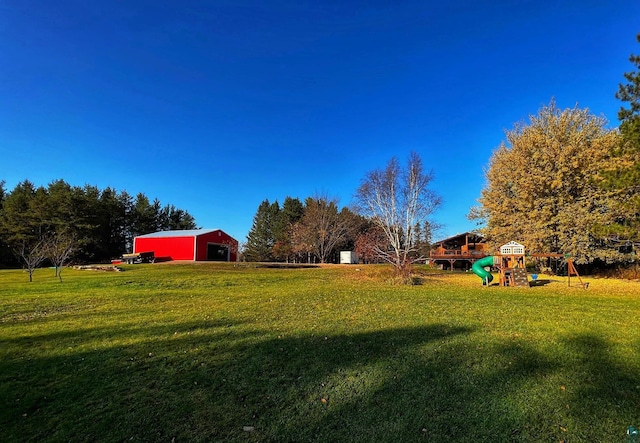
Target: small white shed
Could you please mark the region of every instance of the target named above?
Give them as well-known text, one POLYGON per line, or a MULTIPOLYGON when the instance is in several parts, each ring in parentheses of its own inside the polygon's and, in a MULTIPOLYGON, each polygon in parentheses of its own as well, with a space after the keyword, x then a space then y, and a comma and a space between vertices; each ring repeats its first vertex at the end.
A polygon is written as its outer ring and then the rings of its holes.
POLYGON ((356 252, 352 251, 340 251, 340 264, 358 264, 359 260, 356 252))

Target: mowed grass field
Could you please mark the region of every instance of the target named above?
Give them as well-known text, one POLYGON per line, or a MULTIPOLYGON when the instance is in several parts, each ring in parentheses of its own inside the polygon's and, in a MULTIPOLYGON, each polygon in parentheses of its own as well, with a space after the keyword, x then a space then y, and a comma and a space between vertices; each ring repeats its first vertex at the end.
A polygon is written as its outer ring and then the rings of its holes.
POLYGON ((36 271, 31 285, 24 271, 0 271, 0 441, 126 442, 622 442, 629 425, 640 426, 640 283, 588 278, 589 290, 567 287, 566 278, 554 277, 548 285, 532 288, 483 287, 476 275, 422 271, 421 285, 401 286, 390 284, 390 269, 383 266, 335 266, 301 269, 274 269, 211 263, 125 266, 122 273, 65 270, 60 283, 49 268, 36 271))

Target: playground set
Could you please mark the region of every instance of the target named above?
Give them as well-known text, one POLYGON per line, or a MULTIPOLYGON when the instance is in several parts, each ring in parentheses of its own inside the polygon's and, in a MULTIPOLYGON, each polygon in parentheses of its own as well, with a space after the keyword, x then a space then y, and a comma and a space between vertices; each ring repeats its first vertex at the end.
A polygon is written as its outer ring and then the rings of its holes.
MULTIPOLYGON (((500 247, 500 253, 490 256, 485 257, 474 262, 471 269, 477 275, 482 279, 483 285, 489 285, 493 280, 493 275, 484 268, 489 267, 495 267, 499 272, 499 286, 520 287, 530 287, 531 283, 529 281, 525 263, 525 257, 542 258, 561 258, 567 261, 567 268, 568 284, 571 288, 571 276, 576 277, 579 283, 576 285, 585 289, 588 288, 588 283, 584 283, 580 277, 571 258, 567 255, 550 253, 544 254, 529 254, 525 255, 525 246, 514 241, 512 241, 500 247)), ((537 279, 537 274, 532 274, 532 280, 534 283, 537 279)))

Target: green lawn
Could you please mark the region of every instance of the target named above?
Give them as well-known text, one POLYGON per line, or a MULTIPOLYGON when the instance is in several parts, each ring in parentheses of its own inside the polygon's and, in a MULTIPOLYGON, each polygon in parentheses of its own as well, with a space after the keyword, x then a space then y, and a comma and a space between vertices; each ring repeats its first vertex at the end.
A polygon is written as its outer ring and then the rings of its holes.
POLYGON ((569 288, 560 276, 543 288, 484 288, 474 274, 426 273, 416 287, 391 285, 387 267, 345 266, 304 269, 270 269, 224 264, 127 265, 121 274, 66 270, 60 283, 49 268, 36 271, 33 284, 23 271, 0 271, 0 437, 3 442, 50 441, 214 442, 218 441, 261 442, 450 442, 623 442, 628 425, 640 426, 640 283, 588 278, 590 289, 569 288))

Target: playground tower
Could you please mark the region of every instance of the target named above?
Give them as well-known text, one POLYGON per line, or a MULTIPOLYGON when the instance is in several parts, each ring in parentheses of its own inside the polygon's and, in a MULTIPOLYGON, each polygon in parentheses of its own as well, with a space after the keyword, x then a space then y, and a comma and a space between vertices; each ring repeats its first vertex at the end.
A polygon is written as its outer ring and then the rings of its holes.
POLYGON ((500 254, 494 256, 494 267, 498 269, 500 274, 499 284, 502 286, 510 286, 529 287, 525 263, 525 246, 514 241, 510 242, 500 247, 500 254))

